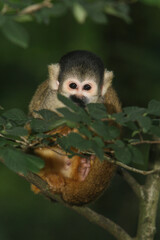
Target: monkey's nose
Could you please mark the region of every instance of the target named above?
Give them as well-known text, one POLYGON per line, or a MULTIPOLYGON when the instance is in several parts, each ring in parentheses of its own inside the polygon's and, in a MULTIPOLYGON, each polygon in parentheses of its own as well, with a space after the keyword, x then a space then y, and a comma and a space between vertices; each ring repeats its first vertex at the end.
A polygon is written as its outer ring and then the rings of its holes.
POLYGON ((84 97, 80 98, 75 95, 71 95, 70 97, 73 102, 74 102, 79 106, 83 108, 84 108, 86 104, 85 101, 84 97))

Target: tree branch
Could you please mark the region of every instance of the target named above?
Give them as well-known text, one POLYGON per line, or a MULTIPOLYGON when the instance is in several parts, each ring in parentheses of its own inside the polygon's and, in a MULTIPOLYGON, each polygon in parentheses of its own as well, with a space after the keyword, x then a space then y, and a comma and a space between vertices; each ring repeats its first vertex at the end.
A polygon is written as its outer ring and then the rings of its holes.
MULTIPOLYGON (((158 202, 159 197, 160 181, 160 154, 154 164, 153 171, 147 171, 153 173, 147 176, 147 180, 143 188, 143 193, 141 187, 139 184, 130 174, 123 170, 123 175, 136 194, 140 199, 140 210, 138 227, 137 234, 136 240, 153 240, 155 232, 155 224, 158 202)), ((29 182, 33 184, 40 189, 41 193, 45 196, 53 201, 57 200, 56 201, 61 203, 67 207, 72 209, 80 214, 86 218, 93 223, 97 224, 97 225, 106 230, 111 234, 118 240, 133 240, 121 227, 109 219, 95 212, 87 207, 82 207, 72 206, 67 204, 63 200, 59 195, 55 195, 49 185, 45 181, 35 174, 30 172, 25 176, 18 174, 25 178, 29 182)), ((110 162, 115 162, 115 160, 110 160, 110 162)), ((1 163, 4 160, 0 159, 1 163)), ((122 165, 126 165, 121 163, 122 165)))
POLYGON ((50 8, 54 5, 51 3, 51 0, 44 0, 43 2, 31 5, 25 8, 19 12, 19 15, 31 14, 35 12, 40 10, 41 9, 47 7, 45 8, 50 8))
MULTIPOLYGON (((38 188, 39 188, 42 194, 46 197, 53 201, 56 201, 75 211, 80 214, 86 218, 91 222, 96 224, 102 228, 106 230, 111 234, 118 240, 132 240, 132 239, 120 226, 109 219, 99 214, 87 207, 82 207, 72 206, 64 202, 60 196, 53 193, 49 185, 41 178, 37 175, 31 172, 29 172, 26 176, 19 174, 20 176, 24 178, 30 183, 34 185, 38 188)), ((3 161, 0 157, 0 160, 3 164, 3 161)))
POLYGON ((106 230, 118 240, 132 240, 132 238, 118 225, 109 219, 95 212, 89 208, 85 207, 79 207, 73 206, 72 209, 73 209, 77 212, 82 215, 86 218, 91 222, 96 224, 106 230))
POLYGON ((33 184, 40 189, 42 194, 48 198, 54 201, 56 200, 57 201, 70 208, 71 209, 72 209, 86 218, 91 222, 96 224, 102 228, 106 230, 111 234, 118 240, 132 240, 132 238, 118 225, 109 219, 99 214, 87 207, 81 207, 73 206, 69 205, 62 200, 60 196, 54 194, 47 183, 38 176, 37 175, 32 173, 28 173, 27 176, 23 176, 27 181, 33 184))
POLYGON ((144 199, 145 195, 144 196, 144 191, 143 186, 140 185, 133 176, 126 171, 122 169, 121 168, 122 175, 123 177, 132 189, 135 194, 136 194, 139 199, 144 199))
MULTIPOLYGON (((156 220, 158 203, 160 195, 160 173, 158 172, 147 176, 146 182, 144 186, 145 192, 145 198, 140 200, 139 217, 137 235, 136 239, 139 240, 153 240, 156 230, 156 220)), ((153 157, 152 155, 153 169, 159 169, 160 171, 160 145, 157 145, 153 157)))

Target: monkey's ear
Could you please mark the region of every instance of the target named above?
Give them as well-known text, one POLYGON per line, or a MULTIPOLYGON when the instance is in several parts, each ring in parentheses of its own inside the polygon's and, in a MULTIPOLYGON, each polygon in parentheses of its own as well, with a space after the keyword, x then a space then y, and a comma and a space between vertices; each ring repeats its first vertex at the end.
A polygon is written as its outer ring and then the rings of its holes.
POLYGON ((53 90, 58 90, 59 83, 58 81, 58 77, 60 69, 60 68, 59 64, 52 64, 48 66, 49 78, 49 87, 53 90))
POLYGON ((106 94, 107 90, 111 85, 113 77, 113 72, 112 71, 108 71, 105 69, 104 75, 104 79, 102 88, 102 92, 101 95, 104 96, 106 94))

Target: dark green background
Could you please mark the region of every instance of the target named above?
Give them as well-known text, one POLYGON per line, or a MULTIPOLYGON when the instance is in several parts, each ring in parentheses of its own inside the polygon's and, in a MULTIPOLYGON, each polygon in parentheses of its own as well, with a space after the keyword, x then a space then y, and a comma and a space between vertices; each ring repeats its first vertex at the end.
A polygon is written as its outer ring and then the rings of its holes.
MULTIPOLYGON (((122 20, 110 16, 108 25, 98 25, 89 20, 83 25, 78 24, 70 13, 60 18, 53 19, 50 25, 39 25, 35 23, 28 23, 23 25, 28 29, 30 36, 30 44, 28 49, 23 49, 9 42, 0 34, 0 84, 0 105, 7 109, 17 107, 27 111, 29 102, 38 84, 46 79, 47 75, 47 65, 51 63, 56 63, 62 55, 69 51, 77 49, 84 49, 92 51, 101 57, 105 64, 108 70, 113 70, 115 76, 113 84, 117 91, 123 106, 133 105, 142 106, 147 106, 149 100, 154 99, 160 100, 160 8, 151 7, 136 3, 131 6, 131 16, 133 20, 132 24, 127 24, 122 20)), ((34 195, 30 190, 29 184, 1 164, 0 167, 0 240, 17 240, 22 239, 26 240, 31 239, 35 240, 72 239, 105 239, 112 240, 114 238, 98 227, 90 223, 82 217, 68 209, 58 204, 52 203, 41 196, 34 195)), ((123 179, 117 175, 112 182, 110 187, 100 199, 90 206, 100 213, 112 219, 118 223, 133 236, 136 229, 136 223, 138 216, 138 201, 123 179)), ((158 218, 156 240, 160 240, 160 209, 158 218)))

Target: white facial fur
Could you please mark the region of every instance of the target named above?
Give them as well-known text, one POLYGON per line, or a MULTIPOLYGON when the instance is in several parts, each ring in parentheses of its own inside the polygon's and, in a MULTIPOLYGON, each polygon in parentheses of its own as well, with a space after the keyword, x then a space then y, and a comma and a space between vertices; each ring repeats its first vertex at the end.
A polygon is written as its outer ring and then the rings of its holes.
MULTIPOLYGON (((66 97, 70 97, 71 95, 75 95, 80 98, 85 97, 89 100, 88 101, 87 103, 96 103, 99 97, 98 90, 98 86, 96 82, 92 79, 87 79, 82 82, 80 82, 76 76, 74 77, 69 77, 63 82, 60 93, 66 96, 66 97), (86 85, 90 85, 91 88, 89 90, 85 90, 84 87, 86 85), (70 85, 71 83, 75 83, 77 87, 75 88, 71 88, 70 85)), ((59 74, 60 68, 59 64, 52 64, 48 66, 49 74, 49 87, 53 90, 57 91, 59 88, 58 76, 59 74)), ((101 96, 103 97, 106 93, 108 89, 111 84, 113 77, 113 72, 111 71, 107 71, 105 68, 104 76, 104 80, 103 85, 101 91, 101 96)))
POLYGON ((90 79, 86 79, 86 80, 82 82, 80 81, 76 78, 68 78, 68 79, 64 81, 62 88, 62 92, 66 97, 70 97, 71 95, 75 95, 77 97, 81 99, 84 97, 86 97, 88 99, 88 103, 91 102, 96 102, 98 98, 98 87, 95 81, 94 81, 90 79))

